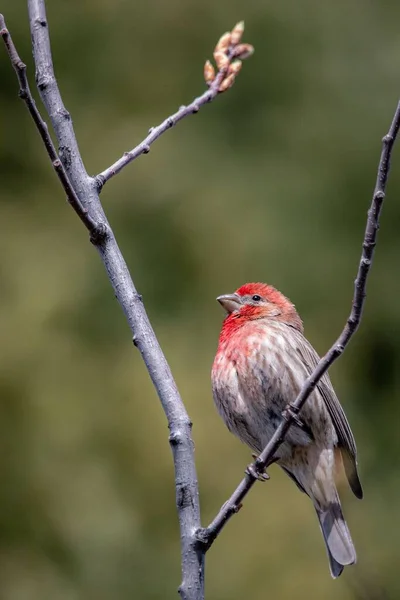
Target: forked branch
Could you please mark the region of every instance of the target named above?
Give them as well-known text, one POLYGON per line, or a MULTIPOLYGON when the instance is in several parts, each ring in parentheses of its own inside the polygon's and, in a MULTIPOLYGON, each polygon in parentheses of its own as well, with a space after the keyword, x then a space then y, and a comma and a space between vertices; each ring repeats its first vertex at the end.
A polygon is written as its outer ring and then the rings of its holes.
POLYGON ((48 154, 53 167, 67 196, 69 202, 88 230, 92 234, 96 231, 97 226, 93 219, 89 216, 88 212, 83 206, 70 182, 50 136, 46 122, 42 118, 38 110, 30 90, 28 80, 26 74, 26 66, 19 56, 10 34, 6 26, 3 15, 0 14, 0 35, 3 40, 11 62, 19 81, 19 96, 25 103, 41 137, 48 154))
MULTIPOLYGON (((104 183, 140 155, 148 152, 152 143, 172 126, 232 86, 241 66, 240 60, 252 53, 252 46, 240 43, 244 25, 240 22, 232 31, 224 34, 217 44, 214 54, 217 70, 207 60, 204 70, 204 76, 209 89, 187 106, 182 107, 150 132, 140 144, 94 178, 88 176, 82 161, 70 116, 64 107, 53 69, 48 28, 44 0, 28 0, 28 5, 36 71, 36 80, 42 100, 50 117, 60 149, 59 156, 32 97, 26 76, 26 68, 17 53, 2 16, 0 16, 0 32, 20 84, 20 94, 25 102, 39 132, 54 168, 72 206, 91 234, 91 240, 100 255, 117 298, 127 318, 135 344, 141 353, 168 420, 175 469, 176 499, 181 535, 182 572, 181 597, 185 600, 204 600, 204 562, 205 554, 231 516, 239 510, 242 501, 256 481, 250 470, 208 528, 201 528, 198 487, 191 434, 191 423, 169 368, 147 316, 141 297, 136 290, 127 267, 100 203, 99 192, 104 183)), ((367 281, 374 253, 381 209, 384 200, 392 150, 400 125, 400 103, 388 133, 384 138, 376 185, 368 216, 361 258, 355 285, 352 309, 342 333, 305 382, 297 398, 284 412, 282 421, 270 442, 253 464, 254 474, 261 474, 272 459, 297 415, 325 372, 342 353, 356 331, 361 320, 367 281)))
POLYGON ((239 43, 243 30, 243 23, 238 24, 234 30, 221 38, 217 45, 214 55, 217 66, 216 75, 210 63, 206 63, 204 74, 209 90, 186 108, 182 108, 149 134, 141 145, 126 155, 97 178, 89 177, 84 167, 70 116, 63 103, 54 73, 44 0, 28 0, 28 7, 36 72, 36 82, 43 102, 50 117, 60 150, 58 156, 45 123, 37 109, 26 78, 26 68, 18 55, 2 16, 0 20, 1 35, 20 84, 20 94, 26 104, 43 141, 47 152, 72 206, 90 232, 92 242, 100 255, 117 298, 128 320, 135 346, 139 349, 167 417, 170 434, 169 440, 173 453, 175 472, 176 502, 181 534, 182 580, 179 590, 182 600, 204 600, 204 562, 205 554, 199 547, 195 533, 200 527, 199 495, 191 432, 191 423, 166 360, 149 321, 140 295, 136 290, 125 262, 100 203, 99 190, 105 182, 142 153, 147 152, 150 144, 169 128, 189 114, 197 111, 200 106, 231 87, 240 68, 240 60, 251 54, 251 46, 239 43))

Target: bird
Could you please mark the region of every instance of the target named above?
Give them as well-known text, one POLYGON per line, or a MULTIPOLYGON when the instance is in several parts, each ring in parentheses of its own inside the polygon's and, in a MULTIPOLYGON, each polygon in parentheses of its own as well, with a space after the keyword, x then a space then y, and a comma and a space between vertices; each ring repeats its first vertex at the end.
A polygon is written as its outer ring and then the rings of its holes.
MULTIPOLYGON (((226 312, 219 338, 218 346, 212 369, 212 388, 214 401, 218 411, 229 430, 258 455, 268 443, 282 420, 282 413, 297 396, 305 380, 311 373, 320 359, 316 351, 304 335, 303 323, 293 303, 273 286, 263 283, 246 283, 233 293, 219 296, 217 300, 226 312)), ((273 459, 313 502, 326 547, 332 577, 337 578, 346 566, 356 563, 356 551, 346 522, 344 518, 334 476, 336 467, 341 458, 350 487, 357 498, 362 499, 363 493, 357 469, 357 451, 354 438, 343 409, 336 395, 327 372, 320 380, 287 433, 284 440, 273 459)))

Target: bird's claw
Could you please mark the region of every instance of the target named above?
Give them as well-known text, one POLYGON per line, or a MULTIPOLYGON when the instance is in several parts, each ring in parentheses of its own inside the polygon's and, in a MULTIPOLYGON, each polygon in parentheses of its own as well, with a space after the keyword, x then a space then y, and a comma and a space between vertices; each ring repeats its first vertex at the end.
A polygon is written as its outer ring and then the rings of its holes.
POLYGON ((246 468, 245 473, 250 476, 254 479, 263 482, 267 481, 271 478, 270 477, 266 471, 262 472, 258 472, 254 466, 255 465, 251 464, 246 468))
POLYGON ((300 418, 298 416, 298 409, 290 404, 288 404, 283 412, 283 416, 287 419, 290 418, 299 428, 304 429, 304 424, 300 418))

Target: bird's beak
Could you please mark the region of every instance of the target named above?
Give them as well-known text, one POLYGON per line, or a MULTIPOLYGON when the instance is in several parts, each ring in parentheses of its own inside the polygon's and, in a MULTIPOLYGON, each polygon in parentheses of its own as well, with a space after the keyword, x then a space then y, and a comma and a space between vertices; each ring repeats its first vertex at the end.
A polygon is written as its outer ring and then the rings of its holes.
POLYGON ((226 311, 228 314, 240 309, 242 305, 242 300, 238 294, 234 293, 235 294, 228 294, 217 297, 217 300, 226 311))

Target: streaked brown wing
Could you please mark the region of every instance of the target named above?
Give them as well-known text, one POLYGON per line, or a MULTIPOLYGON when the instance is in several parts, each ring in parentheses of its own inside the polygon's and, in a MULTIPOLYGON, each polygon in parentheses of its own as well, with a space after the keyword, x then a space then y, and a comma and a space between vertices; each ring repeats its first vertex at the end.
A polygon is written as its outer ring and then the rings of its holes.
MULTIPOLYGON (((357 468, 357 451, 355 441, 349 424, 342 407, 335 393, 328 374, 326 373, 318 383, 317 388, 322 396, 335 428, 338 438, 338 446, 341 451, 345 472, 351 488, 356 497, 361 499, 363 496, 363 490, 359 478, 357 468)), ((294 330, 298 339, 297 350, 301 356, 305 365, 311 365, 312 368, 307 370, 311 375, 311 370, 316 366, 320 359, 317 353, 301 332, 294 330)))

